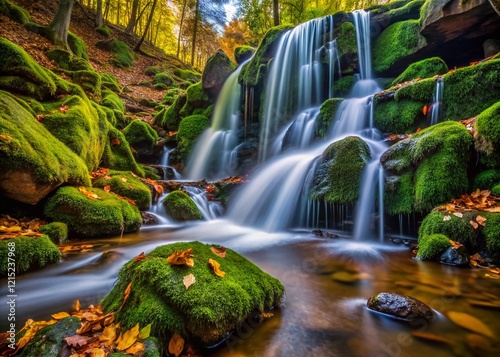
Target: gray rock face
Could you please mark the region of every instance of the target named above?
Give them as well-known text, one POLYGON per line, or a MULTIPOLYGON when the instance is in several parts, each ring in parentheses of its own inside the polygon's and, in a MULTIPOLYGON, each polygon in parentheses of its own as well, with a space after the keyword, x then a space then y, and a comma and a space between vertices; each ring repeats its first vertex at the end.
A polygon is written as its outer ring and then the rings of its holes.
POLYGON ((431 321, 434 319, 434 314, 431 308, 422 302, 412 297, 388 292, 383 292, 369 298, 367 302, 367 307, 372 310, 389 315, 396 318, 411 322, 412 321, 422 320, 431 321))
POLYGON ((207 94, 214 103, 224 83, 229 75, 234 71, 236 67, 225 53, 221 50, 219 50, 210 58, 206 65, 202 75, 202 87, 204 92, 207 94))
POLYGON ((469 265, 469 258, 467 250, 463 245, 455 249, 452 247, 447 248, 440 257, 440 262, 444 264, 455 266, 465 266, 469 265))

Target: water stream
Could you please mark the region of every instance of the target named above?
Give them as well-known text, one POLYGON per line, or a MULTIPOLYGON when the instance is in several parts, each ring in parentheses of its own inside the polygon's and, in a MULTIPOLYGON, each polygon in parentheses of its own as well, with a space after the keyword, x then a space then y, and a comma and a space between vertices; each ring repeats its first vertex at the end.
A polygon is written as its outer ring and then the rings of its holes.
POLYGON ((433 102, 431 108, 431 125, 437 124, 439 120, 439 118, 441 111, 443 94, 444 86, 444 82, 442 77, 438 77, 436 80, 436 86, 433 95, 433 102))

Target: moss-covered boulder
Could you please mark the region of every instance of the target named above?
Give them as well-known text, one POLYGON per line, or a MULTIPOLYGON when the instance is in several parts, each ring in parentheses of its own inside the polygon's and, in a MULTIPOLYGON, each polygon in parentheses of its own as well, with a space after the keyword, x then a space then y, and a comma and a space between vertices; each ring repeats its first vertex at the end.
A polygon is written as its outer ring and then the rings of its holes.
POLYGON ((354 74, 355 69, 358 65, 358 57, 357 59, 358 51, 357 45, 356 32, 355 27, 353 23, 349 21, 345 21, 338 26, 335 30, 334 35, 337 40, 337 44, 338 54, 341 62, 342 74, 345 75, 354 74))
POLYGON ((186 102, 178 114, 183 118, 191 115, 198 114, 202 114, 205 109, 210 105, 210 101, 208 95, 204 91, 202 87, 202 82, 200 82, 193 84, 187 88, 186 93, 186 102))
POLYGON ((56 66, 63 70, 72 71, 78 71, 85 70, 92 71, 94 70, 90 63, 82 58, 81 58, 66 50, 59 48, 55 48, 45 52, 46 57, 50 59, 56 66))
POLYGON ((474 177, 473 184, 471 188, 474 190, 478 189, 483 190, 490 190, 494 187, 500 183, 500 170, 496 169, 490 169, 483 171, 478 174, 474 177))
POLYGON ((61 257, 60 251, 47 235, 44 235, 40 237, 34 237, 20 236, 16 238, 0 240, 0 253, 5 258, 0 261, 0 276, 7 276, 8 270, 8 263, 9 249, 14 243, 15 247, 16 274, 20 274, 34 268, 42 268, 48 265, 59 261, 61 257))
POLYGON ((250 316, 268 311, 281 303, 284 293, 284 287, 279 281, 264 272, 251 262, 232 250, 228 249, 224 258, 215 255, 210 246, 199 242, 183 242, 158 247, 138 262, 130 261, 120 271, 117 283, 109 295, 104 298, 102 305, 106 311, 116 311, 116 319, 124 329, 129 328, 138 323, 142 325, 152 324, 151 335, 159 338, 164 342, 168 342, 173 334, 177 333, 192 343, 200 342, 205 345, 211 345, 222 340, 228 333, 237 327, 250 316), (194 267, 182 265, 170 265, 166 259, 176 251, 184 251, 192 248, 191 253, 194 257, 194 267), (223 277, 215 275, 208 263, 209 259, 215 260, 225 274, 223 277), (184 284, 184 277, 192 273, 196 281, 187 290, 184 284), (132 282, 132 288, 129 297, 122 308, 124 290, 132 282))
POLYGON ((150 155, 153 151, 159 138, 157 132, 147 122, 140 120, 134 120, 123 130, 123 134, 132 148, 140 155, 150 155))
POLYGON ((121 92, 122 88, 119 83, 117 77, 109 73, 102 73, 101 75, 102 83, 102 87, 110 90, 114 92, 121 92))
POLYGON ((192 70, 179 68, 175 68, 173 72, 174 75, 183 81, 188 82, 192 84, 199 82, 202 78, 202 74, 196 71, 192 70))
POLYGON ((76 185, 90 185, 88 174, 89 170, 84 161, 76 154, 50 133, 45 126, 38 121, 25 102, 18 100, 7 92, 0 91, 0 194, 19 201, 31 204, 35 204, 52 190, 64 183, 76 185))
POLYGON ((472 136, 462 124, 455 122, 447 121, 433 126, 416 133, 410 138, 401 141, 389 148, 383 155, 381 160, 386 173, 385 198, 386 211, 391 214, 418 212, 428 212, 436 206, 445 202, 454 197, 458 197, 463 193, 467 192, 469 184, 467 171, 472 143, 472 136))
POLYGON ((144 177, 144 170, 136 161, 131 150, 130 146, 122 132, 113 127, 109 123, 108 132, 108 137, 101 161, 101 167, 104 167, 116 170, 125 171, 131 171, 141 177, 144 177))
POLYGON ((333 86, 333 95, 334 97, 345 98, 349 93, 354 85, 356 81, 355 76, 353 75, 348 75, 334 81, 333 86))
POLYGON ((46 326, 37 332, 36 336, 26 345, 19 356, 25 357, 40 356, 61 356, 61 351, 67 344, 64 338, 72 336, 76 334, 76 330, 80 328, 82 323, 79 318, 72 316, 63 319, 51 325, 46 326))
POLYGON ((178 190, 174 191, 167 196, 163 202, 166 211, 169 216, 176 221, 182 221, 199 220, 204 219, 200 211, 194 202, 188 194, 182 191, 178 190))
POLYGON ((30 22, 31 18, 29 14, 26 10, 19 6, 14 4, 8 0, 0 0, 0 13, 5 15, 11 19, 21 24, 25 24, 30 22))
POLYGON ((153 81, 153 85, 155 85, 155 89, 156 88, 161 89, 171 87, 177 87, 178 85, 174 78, 168 73, 166 72, 160 72, 155 75, 153 81), (163 87, 156 87, 158 85, 163 85, 163 87))
POLYGON ((113 58, 110 62, 115 66, 119 68, 127 68, 132 66, 135 56, 130 47, 125 43, 117 39, 113 39, 98 41, 95 46, 112 54, 113 54, 113 58))
POLYGON ((423 236, 419 239, 418 246, 417 258, 421 260, 437 260, 445 250, 449 247, 451 247, 451 243, 448 237, 442 234, 432 234, 423 236))
POLYGON ((375 72, 383 73, 402 60, 406 57, 416 52, 420 49, 424 47, 427 43, 424 37, 420 35, 420 25, 419 20, 407 20, 395 23, 385 29, 375 40, 373 46, 373 68, 375 72))
POLYGON ((357 200, 359 195, 362 172, 370 158, 370 151, 368 146, 361 138, 354 136, 350 136, 331 144, 324 152, 318 165, 314 175, 310 195, 315 200, 321 200, 330 203, 339 203, 343 204, 353 202, 357 200))
POLYGON ((202 89, 214 103, 217 98, 219 93, 224 83, 231 73, 236 69, 236 65, 231 60, 222 50, 218 50, 215 54, 210 57, 205 66, 202 76, 202 89))
POLYGON ((329 133, 337 111, 343 99, 339 98, 332 98, 325 101, 320 108, 320 112, 317 117, 315 123, 315 132, 318 137, 322 138, 326 138, 329 133))
POLYGON ((169 105, 169 106, 172 105, 179 94, 184 94, 185 96, 185 91, 179 88, 170 88, 165 94, 162 100, 162 104, 169 105))
POLYGON ((126 197, 134 201, 137 206, 140 210, 146 210, 150 207, 152 200, 152 193, 148 186, 140 180, 129 171, 123 171, 109 170, 105 177, 101 177, 93 182, 93 187, 104 188, 108 185, 110 191, 124 197, 126 197))
POLYGON ((251 58, 254 54, 256 51, 256 49, 250 46, 243 45, 241 46, 237 46, 234 51, 234 58, 236 61, 238 65, 240 65, 251 58))
POLYGON ((448 67, 442 59, 438 57, 433 57, 412 63, 406 70, 395 79, 392 83, 393 86, 408 81, 419 78, 427 78, 432 77, 436 75, 440 75, 444 74, 448 72, 448 67))
POLYGON ((484 111, 478 116, 475 123, 475 127, 477 132, 476 141, 476 148, 486 156, 482 161, 491 166, 496 167, 500 167, 500 101, 495 104, 484 111))
POLYGON ((53 196, 49 198, 45 206, 44 211, 45 215, 53 220, 66 223, 70 232, 85 237, 90 237, 112 235, 119 235, 125 232, 130 232, 137 231, 141 225, 142 219, 139 211, 136 206, 110 193, 98 188, 72 187, 66 186, 59 189, 53 196))
POLYGON ((60 244, 65 242, 68 238, 68 228, 66 224, 61 222, 52 222, 40 227, 40 232, 50 237, 51 240, 56 244, 60 244))
POLYGON ((160 111, 155 115, 154 120, 155 124, 156 124, 167 130, 175 131, 178 130, 181 119, 180 111, 181 111, 185 104, 187 99, 187 95, 183 92, 179 92, 172 105, 167 108, 165 108, 160 111))
POLYGON ((202 115, 193 115, 185 118, 180 122, 178 131, 177 135, 178 141, 178 145, 177 150, 182 160, 187 160, 194 146, 195 142, 203 132, 206 129, 210 126, 210 122, 208 118, 202 115))

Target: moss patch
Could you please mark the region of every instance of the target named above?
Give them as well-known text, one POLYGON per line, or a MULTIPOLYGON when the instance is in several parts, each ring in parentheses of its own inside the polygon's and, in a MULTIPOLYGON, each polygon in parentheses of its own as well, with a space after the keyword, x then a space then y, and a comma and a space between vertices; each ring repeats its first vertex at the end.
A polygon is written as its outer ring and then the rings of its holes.
POLYGON ((208 96, 203 90, 201 81, 188 87, 186 91, 186 102, 180 111, 179 114, 182 118, 194 114, 199 114, 197 109, 204 109, 210 105, 210 101, 208 96))
POLYGON ((9 243, 15 243, 16 267, 16 273, 19 274, 34 268, 42 268, 52 263, 59 261, 61 257, 60 251, 47 235, 34 238, 21 236, 16 238, 0 240, 0 253, 5 258, 0 261, 0 276, 7 276, 8 268, 8 261, 9 243))
POLYGON ((318 165, 314 176, 310 195, 312 199, 325 201, 329 203, 339 203, 343 204, 353 202, 357 200, 359 195, 361 177, 364 169, 370 158, 370 152, 366 143, 358 137, 351 136, 335 142, 326 149, 322 156, 321 161, 318 165))
POLYGON ((337 47, 339 56, 341 57, 345 55, 350 55, 357 54, 358 51, 357 46, 356 32, 354 24, 351 22, 343 22, 335 31, 335 36, 337 39, 337 47))
POLYGON ((351 76, 346 76, 334 81, 333 86, 333 95, 336 97, 345 98, 349 93, 354 84, 355 84, 356 80, 354 76, 350 75, 351 76))
POLYGON ((234 58, 238 64, 239 65, 248 60, 253 56, 256 51, 256 49, 250 46, 246 46, 245 45, 241 46, 237 46, 234 51, 234 58))
POLYGON ((401 74, 392 82, 393 86, 398 84, 418 78, 427 78, 447 73, 448 72, 448 68, 445 62, 441 58, 437 57, 432 57, 413 63, 401 74))
POLYGON ((41 227, 40 228, 40 232, 50 237, 51 240, 56 244, 60 244, 64 242, 68 239, 68 228, 66 224, 61 222, 52 222, 41 227))
POLYGON ((443 219, 446 215, 444 213, 436 211, 432 211, 423 220, 418 232, 419 240, 427 236, 435 234, 440 234, 444 235, 450 239, 464 244, 469 249, 471 249, 477 245, 476 234, 475 230, 469 222, 471 220, 477 215, 477 212, 464 212, 462 219, 452 214, 448 216, 451 218, 447 220, 443 219))
POLYGON ((451 246, 451 243, 447 236, 440 234, 431 234, 423 237, 419 239, 419 247, 417 255, 417 258, 421 260, 431 260, 438 259, 441 255, 447 248, 451 246))
POLYGON ((193 115, 187 117, 183 119, 179 125, 179 129, 177 134, 178 142, 178 152, 182 159, 185 160, 188 158, 191 151, 193 147, 195 142, 205 129, 210 126, 210 121, 205 116, 201 115, 193 115))
POLYGON ((98 41, 95 46, 99 48, 114 54, 114 58, 111 60, 111 64, 119 68, 126 68, 131 67, 135 58, 135 55, 127 44, 119 40, 115 39, 108 39, 110 40, 98 41))
POLYGON ((21 7, 14 4, 8 0, 0 0, 0 12, 8 17, 13 20, 21 24, 25 24, 30 22, 31 20, 29 13, 21 7))
POLYGON ((500 149, 500 101, 495 104, 481 113, 476 119, 475 126, 478 136, 476 139, 476 148, 487 156, 485 162, 491 166, 497 167, 500 166, 500 158, 498 154, 500 149))
POLYGON ((317 136, 321 138, 325 138, 327 137, 335 117, 337 111, 339 107, 343 100, 339 98, 332 98, 325 101, 322 105, 320 109, 320 113, 316 119, 316 126, 315 131, 317 136))
POLYGON ((111 90, 115 92, 120 92, 122 88, 119 84, 117 77, 111 74, 107 73, 103 73, 101 74, 102 82, 102 87, 111 90))
POLYGON ((183 90, 179 88, 171 88, 173 89, 169 89, 165 94, 162 100, 162 104, 168 105, 172 105, 179 94, 183 94, 185 93, 184 90, 183 90))
POLYGON ((155 115, 154 120, 155 123, 165 129, 174 131, 178 130, 181 119, 180 112, 183 107, 186 103, 187 97, 185 93, 179 93, 171 106, 160 111, 155 115))
POLYGON ((122 171, 131 171, 135 173, 140 177, 144 177, 144 171, 137 163, 133 155, 129 145, 123 133, 109 124, 108 133, 108 139, 102 156, 101 165, 99 166, 122 171))
POLYGON ((123 133, 128 142, 139 154, 148 152, 152 151, 156 144, 159 138, 157 133, 148 123, 141 120, 133 120, 123 131, 123 133))
POLYGON ((211 246, 196 242, 187 242, 160 246, 148 254, 147 258, 135 263, 131 261, 121 269, 117 283, 109 295, 105 297, 102 303, 106 311, 119 310, 115 316, 124 329, 134 326, 137 322, 141 325, 152 324, 151 335, 160 337, 164 341, 168 341, 173 333, 179 333, 185 338, 194 339, 208 345, 221 340, 226 333, 234 329, 252 313, 268 311, 281 302, 284 294, 284 287, 278 280, 265 273, 252 263, 232 250, 228 249, 225 258, 218 257, 210 250, 211 246), (166 258, 177 250, 185 250, 191 247, 194 258, 194 267, 178 266, 169 265, 166 258), (220 269, 227 273, 223 278, 216 276, 207 264, 208 259, 213 259, 220 263, 220 269), (191 273, 195 276, 196 281, 187 291, 183 283, 183 277, 191 273), (123 292, 132 281, 131 293, 125 305, 119 309, 123 299, 123 292))
POLYGON ((165 208, 168 215, 172 217, 176 221, 182 221, 199 220, 203 219, 203 218, 198 208, 194 202, 189 195, 182 191, 178 190, 174 191, 167 196, 163 202, 165 208))
POLYGON ((98 188, 85 188, 89 191, 96 193, 100 199, 91 200, 87 197, 75 187, 66 186, 59 189, 47 202, 44 212, 51 219, 68 224, 69 231, 81 236, 90 237, 109 235, 118 235, 124 232, 132 232, 138 230, 142 223, 142 219, 139 211, 136 207, 112 194, 98 188))
POLYGON ((477 175, 475 177, 473 181, 472 190, 476 190, 478 188, 482 190, 491 190, 495 186, 500 183, 500 170, 493 169, 489 169, 481 172, 477 175))
POLYGON ((179 68, 175 68, 173 72, 174 75, 184 81, 185 81, 189 82, 193 84, 197 82, 201 81, 202 76, 201 73, 191 70, 183 69, 179 68))
POLYGON ((419 125, 425 123, 425 116, 423 115, 422 108, 426 105, 422 102, 409 99, 382 101, 375 96, 374 122, 376 127, 383 132, 388 133, 407 133, 414 132, 419 125))

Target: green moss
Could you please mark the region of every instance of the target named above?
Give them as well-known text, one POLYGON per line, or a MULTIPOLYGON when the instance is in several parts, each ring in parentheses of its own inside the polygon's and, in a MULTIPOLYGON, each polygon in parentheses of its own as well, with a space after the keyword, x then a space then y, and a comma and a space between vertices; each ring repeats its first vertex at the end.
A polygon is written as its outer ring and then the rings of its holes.
POLYGON ((210 101, 207 95, 203 90, 201 81, 188 87, 186 91, 186 102, 180 111, 179 114, 182 118, 194 114, 196 109, 203 109, 207 107, 210 103, 210 101))
POLYGON ((475 127, 479 136, 476 140, 476 147, 487 156, 488 162, 491 166, 500 166, 500 159, 498 154, 500 149, 500 101, 495 104, 484 111, 478 116, 475 123, 475 127))
POLYGON ((183 160, 187 159, 193 147, 195 142, 205 129, 210 126, 210 121, 205 116, 201 115, 194 115, 183 118, 180 123, 178 132, 177 136, 178 140, 178 150, 180 155, 183 160))
POLYGON ((41 227, 40 228, 40 232, 50 237, 51 240, 56 244, 60 244, 64 242, 68 239, 68 228, 66 224, 61 222, 52 222, 41 227))
POLYGON ((149 178, 153 180, 159 180, 163 178, 158 175, 157 175, 154 169, 148 166, 142 165, 142 167, 145 173, 145 178, 149 178))
POLYGON ((45 327, 38 331, 36 335, 26 346, 19 355, 20 357, 47 356, 61 356, 61 352, 67 344, 64 338, 72 336, 76 334, 76 330, 81 327, 81 321, 79 318, 72 316, 63 319, 51 325, 45 327))
POLYGON ((492 259, 496 262, 500 262, 500 214, 496 213, 485 213, 481 212, 481 214, 487 219, 484 227, 482 227, 482 232, 485 237, 487 250, 492 259))
POLYGON ((15 249, 16 273, 20 274, 34 268, 42 268, 48 265, 59 261, 61 257, 61 253, 47 235, 39 237, 29 237, 21 236, 16 238, 0 240, 0 254, 5 258, 0 261, 0 276, 7 276, 8 270, 8 263, 9 243, 15 243, 15 249))
POLYGON ((498 184, 494 185, 491 189, 491 193, 496 196, 500 196, 500 184, 498 184))
POLYGON ((415 189, 412 180, 412 174, 407 172, 402 174, 399 176, 394 176, 386 177, 385 185, 384 202, 386 213, 393 214, 412 213, 414 208, 415 200, 415 189))
POLYGON ((165 129, 174 131, 178 130, 181 119, 180 112, 187 100, 187 95, 184 93, 179 93, 174 102, 171 106, 157 113, 154 118, 154 122, 158 125, 165 129))
POLYGON ((82 58, 76 56, 70 52, 66 50, 58 48, 55 48, 45 52, 45 55, 56 65, 61 69, 68 71, 79 71, 83 70, 90 71, 94 71, 93 67, 91 66, 89 62, 82 58))
POLYGON ((68 31, 68 44, 73 54, 77 56, 86 60, 88 60, 89 59, 88 54, 88 50, 86 45, 84 41, 80 38, 74 34, 72 32, 68 31))
POLYGON ((479 114, 496 103, 497 103, 500 97, 500 59, 492 60, 473 66, 458 69, 443 76, 444 89, 443 96, 443 110, 445 117, 449 120, 461 120, 470 118, 479 114))
POLYGON ((325 150, 314 174, 310 195, 313 200, 322 200, 329 203, 339 203, 343 204, 353 202, 357 200, 359 195, 361 177, 364 169, 370 157, 370 152, 366 143, 358 137, 354 136, 350 136, 333 143, 325 150))
POLYGON ((171 87, 178 87, 178 84, 170 74, 165 72, 162 72, 155 75, 153 80, 153 84, 156 85, 162 84, 166 87, 164 88, 171 87))
POLYGON ((0 139, 0 160, 5 174, 9 170, 15 171, 30 172, 33 176, 34 181, 40 183, 58 183, 67 182, 82 185, 89 184, 88 169, 83 160, 57 139, 27 110, 9 93, 0 91, 0 132, 9 137, 0 139))
POLYGON ((100 26, 95 29, 98 33, 106 37, 109 37, 111 34, 111 30, 106 26, 100 26))
POLYGON ((241 46, 237 46, 234 51, 234 55, 233 53, 234 58, 238 64, 239 65, 248 60, 253 56, 256 51, 256 49, 250 46, 243 45, 241 46))
POLYGON ((315 122, 316 124, 315 130, 316 134, 321 138, 325 138, 327 137, 335 117, 337 111, 339 107, 343 100, 339 98, 332 98, 325 101, 320 108, 320 112, 315 122))
POLYGON ((333 86, 333 93, 334 97, 344 98, 348 95, 356 80, 354 76, 350 75, 351 76, 346 76, 334 81, 333 86))
POLYGON ((218 257, 210 250, 211 246, 196 242, 184 242, 162 246, 149 253, 145 259, 135 263, 131 261, 121 269, 117 283, 109 295, 104 298, 102 305, 106 311, 117 310, 116 317, 123 328, 129 328, 137 323, 141 325, 152 324, 151 335, 160 337, 164 343, 168 341, 173 333, 179 333, 185 338, 192 338, 208 345, 222 340, 226 333, 234 329, 252 313, 268 311, 281 302, 284 294, 284 287, 278 280, 265 273, 252 263, 234 251, 227 249, 225 258, 218 257), (185 250, 191 247, 195 265, 191 268, 184 266, 171 266, 165 259, 177 250, 185 250), (207 264, 208 259, 212 259, 220 263, 220 269, 227 274, 222 278, 215 275, 207 264), (183 277, 191 273, 195 276, 196 281, 187 291, 183 283, 183 277), (123 299, 123 293, 130 281, 134 287, 124 306, 120 309, 123 299))
POLYGON ((125 171, 131 171, 135 173, 140 177, 144 177, 144 171, 137 163, 133 155, 129 145, 123 133, 110 125, 108 129, 108 139, 102 156, 101 167, 105 167, 116 170, 125 171))
POLYGON ((412 0, 395 0, 382 4, 376 4, 369 7, 369 10, 375 14, 377 14, 387 12, 391 10, 400 8, 408 4, 412 0))
POLYGON ((419 239, 419 246, 417 254, 417 258, 421 260, 431 260, 438 259, 445 250, 449 247, 451 247, 451 243, 449 239, 446 235, 440 234, 432 234, 424 236, 419 239))
POLYGON ((0 13, 5 15, 11 19, 21 24, 25 24, 30 22, 31 18, 29 14, 26 10, 21 7, 14 4, 8 0, 0 0, 0 13))
POLYGON ((93 70, 92 71, 86 70, 82 70, 78 71, 74 71, 69 73, 74 83, 78 84, 86 93, 90 95, 98 101, 101 97, 101 85, 102 87, 101 77, 98 73, 93 70))
POLYGON ((267 66, 269 61, 274 55, 275 48, 281 37, 284 33, 292 28, 290 25, 281 25, 269 29, 264 36, 260 43, 258 48, 251 61, 244 66, 241 71, 238 78, 244 84, 251 87, 255 86, 263 80, 264 73, 267 71, 267 66))
POLYGON ((101 105, 102 105, 113 110, 116 110, 123 113, 126 109, 126 107, 124 103, 117 94, 110 90, 104 90, 102 93, 103 100, 102 98, 101 105))
POLYGON ((111 64, 119 68, 125 68, 132 67, 133 62, 135 58, 135 55, 127 44, 119 40, 115 39, 108 39, 110 40, 98 41, 95 46, 113 54, 114 58, 111 60, 111 64))
POLYGON ((106 176, 110 178, 102 177, 93 182, 93 187, 103 188, 109 185, 111 192, 116 193, 120 195, 134 200, 137 206, 141 210, 148 210, 152 201, 152 193, 148 186, 142 182, 128 171, 120 171, 110 170, 106 176))
POLYGON ((407 133, 414 132, 417 126, 425 123, 425 116, 423 115, 422 108, 426 105, 421 102, 409 99, 382 101, 377 97, 375 97, 374 122, 376 127, 383 132, 388 133, 407 133))
POLYGON ((176 98, 179 94, 185 94, 184 90, 183 90, 179 88, 170 88, 165 94, 162 100, 162 104, 169 105, 173 104, 176 98))
POLYGON ((119 84, 117 77, 111 74, 107 73, 103 73, 101 74, 102 82, 102 87, 111 90, 115 92, 120 92, 122 88, 119 84))
POLYGON ((98 195, 99 199, 91 200, 75 187, 66 186, 59 189, 53 196, 49 198, 45 206, 44 211, 45 215, 50 218, 67 224, 69 231, 84 237, 91 237, 109 235, 118 235, 124 232, 130 232, 137 231, 141 225, 142 219, 139 210, 134 206, 128 202, 112 194, 98 188, 86 188, 87 191, 91 191, 98 195))
POLYGON ((337 39, 337 47, 339 56, 342 56, 350 54, 357 54, 357 47, 356 32, 354 24, 351 22, 343 22, 335 31, 335 36, 337 39))
POLYGON ((424 37, 420 35, 420 26, 418 20, 408 20, 395 23, 386 28, 375 41, 373 47, 373 67, 376 72, 382 72, 389 69, 400 60, 413 53, 420 48, 426 45, 426 41, 424 37))
POLYGON ((200 114, 208 118, 211 118, 214 111, 215 105, 213 104, 206 107, 206 109, 200 114))
POLYGON ((174 75, 181 79, 181 80, 190 82, 191 83, 195 83, 200 81, 202 76, 200 73, 192 70, 183 69, 179 68, 175 68, 173 74, 174 72, 174 75))
POLYGON ((46 112, 44 113, 43 124, 51 133, 85 161, 88 168, 92 171, 98 167, 106 143, 107 127, 107 120, 103 112, 96 110, 87 98, 76 96, 69 96, 60 101, 51 103, 45 103, 46 112), (65 111, 58 110, 65 105, 68 109, 65 111))
POLYGON ((493 169, 489 169, 481 172, 474 177, 472 189, 475 190, 478 188, 482 190, 490 190, 496 185, 500 182, 500 170, 493 169))
POLYGON ((204 219, 195 203, 188 194, 182 191, 178 190, 174 191, 167 196, 163 202, 165 208, 168 215, 176 221, 182 221, 199 220, 204 219))
POLYGON ((154 148, 159 138, 157 132, 146 122, 139 120, 134 120, 123 130, 123 134, 129 143, 139 154, 151 152, 154 148))
POLYGON ((162 72, 162 68, 160 66, 154 65, 156 66, 149 66, 146 68, 144 73, 149 76, 154 76, 162 72))
POLYGON ((418 232, 419 240, 427 236, 435 234, 442 234, 446 236, 450 239, 464 244, 469 250, 477 246, 476 232, 469 222, 474 219, 478 212, 464 212, 461 218, 453 214, 447 215, 438 211, 432 211, 423 220, 418 232), (450 217, 445 219, 445 216, 450 217))
POLYGON ((0 37, 0 88, 16 93, 22 94, 39 99, 45 99, 53 96, 56 92, 57 87, 53 78, 46 69, 41 66, 20 47, 5 39, 0 37))
POLYGON ((431 101, 433 93, 435 89, 436 83, 436 78, 428 78, 406 86, 402 87, 396 91, 394 97, 396 100, 409 99, 417 101, 421 101, 423 103, 428 103, 431 101))
POLYGON ((417 78, 427 78, 447 73, 448 72, 448 68, 445 62, 441 58, 437 57, 432 57, 413 63, 401 74, 392 82, 393 86, 403 82, 410 81, 417 78))

